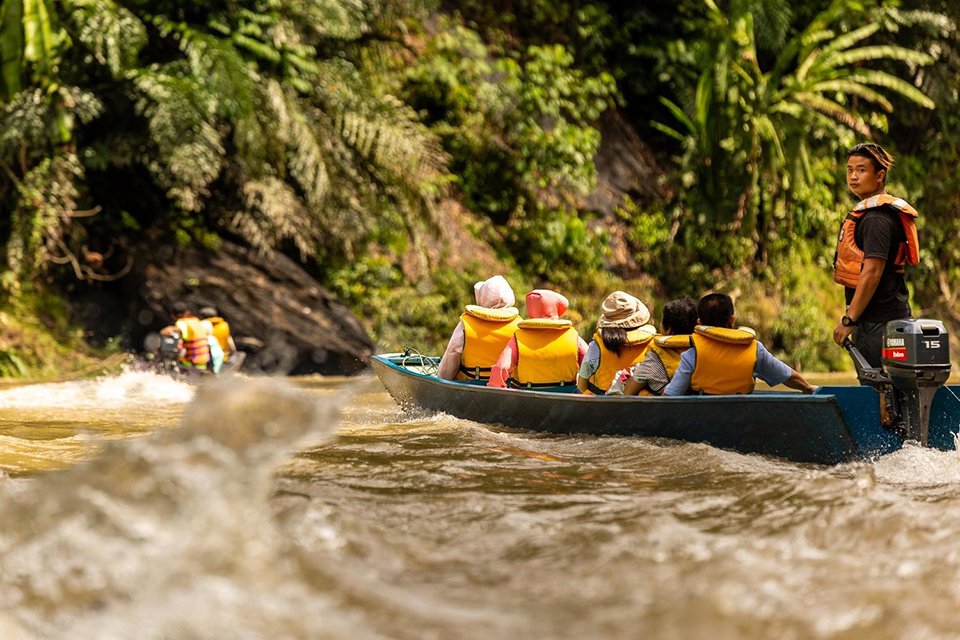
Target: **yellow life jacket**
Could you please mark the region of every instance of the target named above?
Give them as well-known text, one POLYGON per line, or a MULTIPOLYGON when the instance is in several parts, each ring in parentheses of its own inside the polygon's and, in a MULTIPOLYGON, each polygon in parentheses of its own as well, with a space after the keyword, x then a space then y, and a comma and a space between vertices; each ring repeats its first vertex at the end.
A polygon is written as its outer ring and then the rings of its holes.
POLYGON ((198 318, 190 316, 176 320, 175 325, 180 333, 185 355, 179 359, 180 363, 186 366, 205 367, 210 360, 210 348, 207 340, 208 334, 202 323, 198 318))
POLYGON ((702 326, 697 326, 692 337, 693 345, 696 350, 696 365, 690 381, 690 388, 692 392, 710 395, 752 394, 755 385, 754 374, 757 359, 756 334, 752 329, 743 327, 736 329, 702 326))
POLYGON ((619 356, 607 349, 598 331, 593 335, 593 339, 599 347, 600 355, 597 371, 589 378, 587 394, 604 395, 612 382, 617 372, 623 369, 628 369, 637 363, 643 360, 656 334, 655 328, 650 325, 627 331, 627 339, 621 349, 619 356))
MULTIPOLYGON (((672 380, 680 363, 682 354, 693 345, 692 336, 688 335, 658 335, 651 344, 649 350, 657 354, 665 368, 668 380, 672 380)), ((640 395, 652 396, 659 395, 652 392, 647 387, 641 390, 640 395)))
POLYGON ((464 333, 464 343, 460 365, 456 380, 489 380, 491 369, 519 326, 521 321, 518 310, 513 307, 502 309, 490 309, 475 305, 468 305, 461 317, 464 333))
POLYGON ((578 345, 578 335, 569 320, 549 319, 530 319, 522 321, 514 335, 517 343, 518 355, 517 365, 509 382, 510 386, 517 388, 538 388, 568 386, 575 386, 579 368, 578 345))
POLYGON ((863 265, 864 253, 855 243, 855 228, 860 219, 871 209, 889 205, 899 213, 899 220, 904 230, 906 241, 900 245, 895 261, 898 273, 904 273, 903 265, 908 264, 912 266, 919 264, 919 240, 915 221, 919 213, 902 199, 885 194, 881 194, 862 201, 846 217, 841 225, 834 260, 834 281, 846 287, 856 288, 863 265))
POLYGON ((229 325, 222 317, 210 317, 203 320, 211 323, 213 330, 212 335, 216 338, 222 349, 224 354, 224 360, 228 360, 230 352, 229 344, 230 340, 230 330, 229 325))

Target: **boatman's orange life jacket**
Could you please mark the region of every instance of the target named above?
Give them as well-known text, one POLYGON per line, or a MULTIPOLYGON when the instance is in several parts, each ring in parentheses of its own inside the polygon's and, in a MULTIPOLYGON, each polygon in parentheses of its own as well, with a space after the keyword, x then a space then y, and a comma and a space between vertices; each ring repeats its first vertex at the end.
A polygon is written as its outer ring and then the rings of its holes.
POLYGON ((744 327, 737 329, 701 326, 697 326, 692 337, 693 346, 696 351, 696 365, 690 381, 690 390, 696 393, 710 395, 748 394, 753 392, 755 385, 754 372, 757 360, 756 336, 753 330, 744 327))
POLYGON ((905 201, 886 194, 881 194, 860 202, 842 223, 838 237, 834 263, 834 280, 845 287, 856 288, 863 265, 864 255, 862 250, 856 246, 854 238, 856 224, 869 210, 889 205, 899 213, 899 218, 905 232, 906 242, 900 245, 895 262, 898 268, 896 273, 904 273, 903 265, 908 264, 915 267, 919 262, 919 241, 915 221, 919 213, 905 201))
POLYGON ((604 343, 598 331, 593 336, 593 340, 597 343, 600 353, 600 358, 597 370, 588 382, 588 394, 604 395, 611 384, 616 373, 623 369, 629 369, 635 364, 643 360, 656 334, 655 328, 649 325, 628 331, 627 338, 618 355, 609 350, 604 343))
POLYGON ((518 351, 517 364, 509 381, 510 387, 530 389, 553 387, 575 386, 579 368, 578 335, 569 320, 551 319, 523 319, 514 335, 518 351))
POLYGON ((185 352, 184 356, 179 359, 182 366, 205 367, 210 360, 210 349, 208 341, 208 334, 201 321, 195 317, 189 316, 177 320, 175 325, 180 332, 185 352))
POLYGON ((518 310, 513 307, 502 309, 491 309, 475 305, 468 305, 461 317, 464 333, 464 343, 460 365, 456 380, 489 380, 492 365, 496 363, 500 355, 522 322, 518 310))

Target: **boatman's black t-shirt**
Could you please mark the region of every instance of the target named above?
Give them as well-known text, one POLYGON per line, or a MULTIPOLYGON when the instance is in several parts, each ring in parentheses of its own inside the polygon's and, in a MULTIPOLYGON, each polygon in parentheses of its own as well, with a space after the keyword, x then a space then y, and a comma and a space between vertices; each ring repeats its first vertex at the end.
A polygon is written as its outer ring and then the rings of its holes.
MULTIPOLYGON (((864 253, 864 258, 876 257, 884 258, 886 262, 875 293, 858 320, 875 323, 884 323, 892 320, 910 317, 909 295, 903 274, 898 272, 895 262, 900 245, 906 240, 905 233, 897 211, 888 205, 867 211, 855 226, 854 242, 864 253)), ((853 301, 855 289, 847 287, 845 291, 847 306, 853 301)))

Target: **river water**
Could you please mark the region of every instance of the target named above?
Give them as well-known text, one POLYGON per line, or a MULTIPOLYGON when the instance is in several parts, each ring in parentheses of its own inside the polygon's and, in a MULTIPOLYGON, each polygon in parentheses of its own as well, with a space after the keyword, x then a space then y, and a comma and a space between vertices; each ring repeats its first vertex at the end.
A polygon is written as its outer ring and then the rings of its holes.
POLYGON ((376 380, 324 381, 235 380, 198 389, 144 372, 94 380, 0 388, 0 638, 240 638, 867 638, 960 638, 960 454, 909 448, 871 463, 823 467, 727 452, 703 445, 634 438, 557 436, 493 428, 444 416, 411 418, 400 412, 376 380))

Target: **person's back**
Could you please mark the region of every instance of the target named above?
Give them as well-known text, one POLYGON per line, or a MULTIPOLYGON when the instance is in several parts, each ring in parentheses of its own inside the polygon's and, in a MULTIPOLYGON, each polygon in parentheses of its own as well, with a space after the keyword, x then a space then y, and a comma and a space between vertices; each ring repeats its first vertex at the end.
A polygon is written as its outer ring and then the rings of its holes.
POLYGON ((464 339, 459 369, 456 380, 465 380, 485 381, 489 379, 491 368, 507 344, 520 326, 521 320, 518 310, 514 307, 503 309, 490 309, 476 305, 468 305, 461 317, 464 339))
POLYGON ((691 335, 697 323, 697 313, 696 302, 688 298, 681 298, 669 301, 664 307, 660 328, 660 334, 656 335, 650 344, 644 359, 629 370, 616 388, 612 385, 608 393, 619 393, 621 388, 624 395, 660 395, 679 367, 682 354, 692 346, 691 335))
POLYGON ((811 394, 815 389, 796 371, 770 354, 758 340, 753 330, 746 328, 734 329, 734 307, 732 299, 725 294, 714 293, 704 296, 697 305, 699 322, 691 338, 691 348, 683 354, 674 377, 664 389, 664 394, 670 396, 685 395, 689 393, 715 395, 750 394, 754 389, 756 377, 772 386, 781 384, 811 394))
POLYGON ((690 380, 690 391, 696 394, 717 395, 749 394, 753 392, 755 385, 754 374, 757 362, 757 343, 755 331, 744 326, 738 329, 701 325, 696 327, 692 339, 692 346, 696 353, 696 364, 690 380))
POLYGON ((529 319, 522 321, 493 366, 487 386, 499 388, 506 387, 532 389, 539 389, 551 387, 575 388, 579 367, 587 348, 570 321, 558 318, 567 310, 569 303, 564 296, 549 290, 534 290, 527 295, 526 302, 529 319))
POLYGON ((476 305, 467 305, 451 335, 438 367, 437 377, 447 380, 466 380, 483 381, 489 379, 491 368, 513 335, 520 322, 519 312, 514 306, 515 296, 508 282, 500 274, 474 284, 476 305))
POLYGON ((578 346, 579 336, 569 320, 544 318, 522 320, 514 336, 517 347, 517 363, 509 384, 516 388, 538 388, 571 386, 575 384, 579 365, 578 346))
POLYGON ((602 311, 597 323, 597 329, 579 369, 577 384, 580 391, 587 394, 603 395, 619 371, 631 367, 643 359, 656 333, 656 328, 649 324, 650 314, 646 306, 637 298, 622 291, 615 291, 606 297, 602 305, 602 311))

